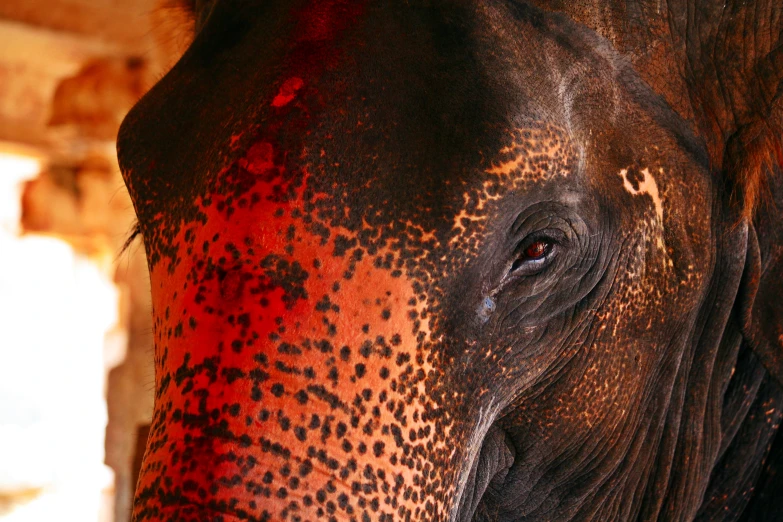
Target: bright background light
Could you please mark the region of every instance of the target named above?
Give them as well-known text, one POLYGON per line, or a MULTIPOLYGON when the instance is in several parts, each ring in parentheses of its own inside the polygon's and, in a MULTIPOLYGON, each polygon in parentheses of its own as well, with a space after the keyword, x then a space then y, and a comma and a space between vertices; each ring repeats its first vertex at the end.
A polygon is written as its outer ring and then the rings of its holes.
POLYGON ((0 0, 0 522, 35 520, 129 522, 138 464, 152 417, 154 394, 153 336, 149 281, 143 242, 138 238, 124 254, 119 255, 135 217, 116 159, 116 139, 121 120, 134 103, 177 62, 193 37, 194 22, 184 2, 161 0, 0 0))
POLYGON ((21 215, 21 197, 22 183, 37 176, 41 169, 41 161, 34 157, 0 152, 0 225, 6 233, 18 233, 21 215))
POLYGON ((117 329, 119 296, 112 279, 113 254, 109 248, 92 252, 89 256, 76 252, 70 244, 55 237, 20 233, 20 200, 23 183, 37 175, 42 166, 36 158, 2 153, 0 157, 0 519, 4 522, 27 522, 51 520, 110 521, 113 474, 104 464, 104 437, 107 418, 105 396, 106 365, 104 351, 113 331, 117 329))

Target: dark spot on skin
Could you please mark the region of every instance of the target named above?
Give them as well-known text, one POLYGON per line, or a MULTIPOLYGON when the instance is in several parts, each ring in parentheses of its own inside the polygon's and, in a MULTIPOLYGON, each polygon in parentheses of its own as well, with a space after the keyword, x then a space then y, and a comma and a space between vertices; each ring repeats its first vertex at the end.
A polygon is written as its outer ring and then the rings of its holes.
POLYGON ((269 377, 269 373, 257 368, 253 368, 249 373, 249 377, 256 383, 260 383, 266 381, 269 377))
POLYGON ((245 373, 239 368, 223 368, 220 373, 225 377, 228 384, 232 384, 233 382, 237 380, 245 377, 245 373))
POLYGON ((277 349, 279 353, 289 355, 299 355, 303 352, 299 348, 292 344, 285 342, 279 344, 277 349))
POLYGON ((382 441, 378 441, 373 444, 373 453, 376 458, 378 458, 382 456, 384 452, 384 449, 385 445, 382 441))
POLYGON ((251 390, 251 399, 256 402, 260 401, 262 399, 263 395, 260 389, 256 386, 254 386, 251 390))
POLYGON ((629 183, 632 187, 634 191, 639 191, 639 184, 644 178, 638 166, 632 165, 627 168, 627 173, 625 178, 629 183))
POLYGON ((356 242, 356 239, 350 239, 340 233, 334 240, 334 250, 333 255, 336 257, 341 257, 345 256, 347 250, 355 246, 356 242))
POLYGON ((313 466, 310 460, 305 460, 300 464, 299 471, 299 475, 304 478, 305 477, 310 474, 310 473, 313 469, 313 466))
POLYGON ((328 341, 326 339, 316 342, 316 347, 323 353, 332 353, 333 349, 333 348, 332 344, 328 341))

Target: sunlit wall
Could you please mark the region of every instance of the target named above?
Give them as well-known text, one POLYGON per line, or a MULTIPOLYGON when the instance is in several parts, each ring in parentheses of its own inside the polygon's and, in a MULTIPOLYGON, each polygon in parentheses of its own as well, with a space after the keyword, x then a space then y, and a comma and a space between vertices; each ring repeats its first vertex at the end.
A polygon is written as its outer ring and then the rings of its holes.
POLYGON ((89 253, 78 252, 67 242, 59 238, 20 233, 20 200, 22 184, 37 175, 42 165, 34 158, 0 153, 0 521, 9 522, 56 520, 110 521, 113 478, 111 470, 104 465, 104 436, 107 419, 105 396, 106 357, 118 328, 118 293, 111 279, 113 256, 110 248, 91 245, 89 253))

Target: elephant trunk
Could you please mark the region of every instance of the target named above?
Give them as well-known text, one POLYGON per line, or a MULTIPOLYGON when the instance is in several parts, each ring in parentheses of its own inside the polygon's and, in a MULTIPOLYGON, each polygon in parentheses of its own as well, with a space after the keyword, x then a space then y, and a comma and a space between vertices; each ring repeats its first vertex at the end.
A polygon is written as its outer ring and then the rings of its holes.
POLYGON ((327 240, 269 207, 270 216, 243 216, 240 208, 230 216, 207 209, 209 226, 182 227, 172 242, 180 244, 178 256, 150 264, 155 324, 156 396, 154 418, 134 505, 134 521, 202 520, 206 513, 249 520, 372 519, 446 520, 451 506, 465 444, 455 442, 462 432, 443 392, 443 381, 434 369, 426 306, 421 289, 393 268, 394 258, 387 252, 362 256, 344 245, 356 242, 347 235, 332 233, 327 240))

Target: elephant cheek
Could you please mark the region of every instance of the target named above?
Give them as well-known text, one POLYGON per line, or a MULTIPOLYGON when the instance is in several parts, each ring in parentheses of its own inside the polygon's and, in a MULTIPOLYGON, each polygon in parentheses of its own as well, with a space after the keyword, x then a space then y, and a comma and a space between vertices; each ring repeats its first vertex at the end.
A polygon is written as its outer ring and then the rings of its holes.
POLYGON ((155 328, 156 390, 155 416, 135 500, 134 520, 200 519, 218 514, 250 520, 314 519, 320 516, 379 519, 383 513, 397 518, 442 519, 447 515, 448 489, 458 472, 452 461, 457 454, 431 395, 436 384, 427 349, 429 330, 421 315, 426 304, 412 282, 393 270, 394 253, 382 250, 373 255, 357 254, 356 234, 342 229, 320 230, 302 219, 305 210, 298 198, 272 204, 263 186, 256 187, 261 205, 235 206, 230 213, 219 196, 200 209, 205 219, 179 227, 170 254, 151 268, 155 328))

